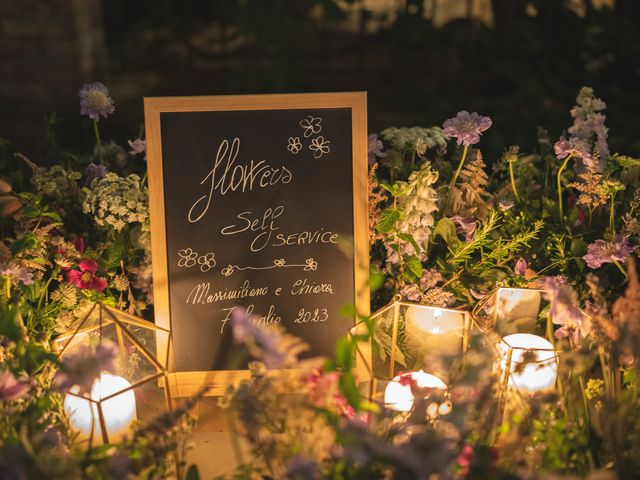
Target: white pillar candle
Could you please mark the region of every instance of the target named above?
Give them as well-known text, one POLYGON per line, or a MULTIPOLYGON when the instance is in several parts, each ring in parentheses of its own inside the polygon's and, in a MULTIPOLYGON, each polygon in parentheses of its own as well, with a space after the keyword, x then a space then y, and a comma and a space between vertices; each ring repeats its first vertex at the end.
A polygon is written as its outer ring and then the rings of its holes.
POLYGON ((446 385, 439 377, 420 371, 407 373, 394 377, 387 385, 385 390, 384 399, 385 406, 400 412, 408 412, 413 408, 414 398, 410 384, 411 380, 415 381, 417 386, 421 388, 433 388, 443 390, 447 389, 446 385), (405 386, 401 383, 401 379, 409 381, 405 386))
POLYGON ((510 333, 521 332, 525 333, 534 331, 541 304, 541 291, 532 289, 506 288, 498 289, 496 307, 496 320, 499 330, 504 333, 510 333))
POLYGON ((427 306, 409 306, 405 313, 405 321, 408 344, 414 344, 427 354, 439 354, 450 355, 457 354, 462 348, 462 341, 464 326, 464 313, 457 311, 427 306))
MULTIPOLYGON (((136 404, 134 390, 127 391, 101 402, 101 406, 108 437, 110 443, 116 443, 124 437, 132 424, 136 419, 136 404)), ((97 405, 84 398, 67 394, 64 400, 64 408, 69 416, 71 426, 78 431, 84 437, 89 437, 93 423, 94 443, 99 446, 102 442, 101 428, 97 405)), ((99 378, 94 384, 90 393, 90 398, 97 401, 130 387, 130 383, 124 378, 110 374, 102 373, 99 378)))
POLYGON ((553 345, 543 337, 524 333, 505 336, 499 343, 499 347, 502 357, 501 366, 503 373, 507 367, 507 358, 511 350, 511 360, 509 368, 508 386, 518 390, 532 392, 550 389, 555 385, 557 374, 557 362, 553 345), (533 362, 526 364, 520 371, 516 372, 518 364, 522 362, 524 354, 528 351, 534 352, 533 362))

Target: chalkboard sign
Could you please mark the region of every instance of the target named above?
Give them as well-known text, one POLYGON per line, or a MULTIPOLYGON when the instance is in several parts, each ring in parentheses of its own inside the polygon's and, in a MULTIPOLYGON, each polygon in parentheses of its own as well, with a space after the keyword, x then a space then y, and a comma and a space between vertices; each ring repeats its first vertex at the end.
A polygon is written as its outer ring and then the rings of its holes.
POLYGON ((242 306, 256 323, 278 324, 310 345, 308 356, 332 355, 336 339, 346 334, 355 321, 338 313, 343 306, 355 303, 361 312, 367 311, 367 273, 368 267, 366 161, 366 93, 328 93, 320 94, 145 98, 156 322, 171 329, 178 394, 186 394, 204 382, 220 388, 245 373, 246 363, 237 363, 238 346, 233 343, 230 319, 232 310, 242 306))

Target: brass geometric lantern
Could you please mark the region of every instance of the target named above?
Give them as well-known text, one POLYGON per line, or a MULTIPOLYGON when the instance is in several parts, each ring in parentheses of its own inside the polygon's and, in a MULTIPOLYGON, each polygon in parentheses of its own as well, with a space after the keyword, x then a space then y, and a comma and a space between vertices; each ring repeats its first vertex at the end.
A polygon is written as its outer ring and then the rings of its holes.
POLYGON ((65 393, 64 406, 72 427, 79 433, 79 437, 91 446, 118 442, 128 433, 134 423, 145 423, 173 407, 170 392, 169 362, 172 356, 171 347, 171 336, 169 331, 152 323, 125 312, 100 303, 94 303, 88 312, 77 320, 68 331, 57 337, 53 342, 53 347, 59 359, 88 347, 92 352, 103 342, 112 342, 118 346, 114 372, 101 372, 88 393, 80 393, 80 386, 73 386, 65 393))
POLYGON ((543 290, 538 289, 516 288, 499 288, 495 296, 494 315, 493 321, 495 330, 504 335, 516 333, 531 333, 535 331, 539 313, 540 313, 543 300, 542 296, 543 290))
POLYGON ((389 304, 371 315, 373 326, 371 353, 373 379, 370 394, 372 400, 380 400, 388 387, 400 391, 396 385, 388 385, 399 380, 398 376, 412 372, 414 377, 421 381, 431 382, 440 386, 446 382, 448 373, 452 364, 468 347, 471 324, 471 315, 467 311, 425 305, 404 301, 398 296, 389 304))

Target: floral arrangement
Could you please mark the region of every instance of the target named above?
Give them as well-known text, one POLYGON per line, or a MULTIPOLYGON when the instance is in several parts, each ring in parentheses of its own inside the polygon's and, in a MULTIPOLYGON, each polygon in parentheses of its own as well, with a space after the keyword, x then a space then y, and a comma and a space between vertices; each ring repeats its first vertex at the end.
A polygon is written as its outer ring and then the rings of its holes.
MULTIPOLYGON (((238 469, 224 478, 358 479, 459 478, 634 478, 640 475, 640 368, 640 287, 634 259, 640 240, 640 159, 609 152, 604 104, 590 88, 582 88, 571 111, 572 125, 553 137, 540 128, 537 151, 527 154, 510 145, 498 159, 485 160, 479 146, 484 133, 494 127, 489 117, 462 111, 439 127, 390 128, 369 136, 369 238, 371 243, 373 308, 382 307, 398 295, 414 303, 473 311, 477 324, 466 352, 450 360, 447 396, 412 379, 403 380, 415 400, 409 412, 399 413, 364 395, 353 367, 357 351, 364 341, 383 346, 372 354, 384 354, 384 343, 372 319, 359 315, 363 329, 338 341, 334 358, 299 360, 307 346, 281 329, 258 327, 241 313, 231 321, 235 341, 246 344, 254 358, 250 378, 229 389, 220 403, 233 417, 252 454, 247 459, 237 447, 238 469), (538 315, 536 331, 554 341, 558 360, 557 389, 528 396, 525 409, 501 418, 494 334, 489 321, 497 287, 541 288, 550 305, 538 315)), ((198 478, 197 469, 183 461, 192 422, 187 412, 197 397, 146 426, 139 426, 121 443, 82 448, 63 409, 63 392, 70 386, 89 389, 101 371, 110 371, 117 352, 109 343, 59 359, 52 353, 51 340, 71 326, 95 301, 153 319, 144 139, 134 138, 126 149, 100 137, 100 123, 116 111, 106 86, 96 82, 80 89, 80 112, 92 121, 96 147, 86 155, 67 151, 56 144, 54 115, 49 120, 50 151, 38 162, 3 147, 2 156, 12 155, 11 169, 0 174, 0 478, 198 478)), ((523 354, 522 369, 532 358, 523 354)))

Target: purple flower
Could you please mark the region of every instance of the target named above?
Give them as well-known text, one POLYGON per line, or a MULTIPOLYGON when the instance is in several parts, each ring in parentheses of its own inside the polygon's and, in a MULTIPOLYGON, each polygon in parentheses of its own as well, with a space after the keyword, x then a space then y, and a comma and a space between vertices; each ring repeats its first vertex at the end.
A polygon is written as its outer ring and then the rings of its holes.
POLYGON ((138 138, 137 138, 133 140, 128 140, 128 143, 132 150, 128 152, 130 155, 134 155, 138 154, 143 153, 146 151, 146 140, 138 138))
POLYGON ((405 298, 409 301, 417 302, 421 300, 422 296, 422 293, 420 289, 417 285, 404 285, 399 292, 401 296, 405 298))
POLYGON ((29 285, 33 284, 33 274, 26 268, 19 265, 15 263, 12 263, 0 269, 0 275, 5 276, 9 276, 13 282, 20 282, 25 285, 29 285))
POLYGON ((594 242, 589 245, 587 254, 582 257, 589 267, 596 270, 606 263, 612 263, 616 261, 624 261, 634 249, 627 244, 627 238, 620 235, 615 235, 610 242, 601 239, 594 242))
POLYGON ((586 336, 589 332, 587 322, 584 322, 585 316, 578 306, 578 297, 575 291, 565 282, 563 277, 547 277, 541 280, 542 287, 545 293, 545 298, 550 301, 550 305, 549 314, 553 323, 562 326, 553 334, 560 339, 570 336, 574 343, 578 342, 580 338, 586 336))
POLYGON ((472 217, 463 217, 456 215, 450 219, 456 224, 456 232, 459 234, 464 234, 467 242, 473 240, 477 224, 476 220, 472 217))
POLYGON ((95 83, 87 84, 83 85, 78 94, 80 99, 80 113, 87 116, 93 120, 98 121, 101 115, 104 119, 115 111, 114 103, 110 96, 107 87, 99 81, 95 83))
POLYGON ((382 158, 387 155, 383 152, 383 143, 379 138, 378 134, 373 133, 368 135, 368 162, 371 166, 376 160, 376 158, 382 158))
POLYGON ((571 155, 571 156, 581 158, 587 167, 595 167, 595 160, 590 151, 589 143, 579 138, 572 137, 568 140, 562 136, 554 145, 554 152, 559 159, 564 159, 571 155))
POLYGON ((24 397, 30 389, 30 382, 27 380, 19 380, 9 370, 0 373, 0 399, 7 401, 18 400, 24 397))
POLYGON ((466 147, 476 144, 480 141, 480 137, 482 133, 491 127, 492 121, 489 117, 483 116, 476 112, 470 113, 466 111, 460 111, 456 116, 445 121, 443 125, 443 133, 448 136, 457 138, 457 145, 463 144, 466 147))
POLYGON ((524 276, 526 272, 528 265, 527 261, 523 258, 522 257, 517 260, 517 261, 514 268, 514 271, 517 275, 524 276))
POLYGON ((289 479, 312 480, 321 478, 319 466, 314 460, 307 458, 299 454, 298 454, 293 457, 289 458, 286 463, 286 478, 289 479))
POLYGON ((94 179, 100 179, 104 177, 108 172, 107 168, 105 166, 93 163, 89 163, 85 170, 85 182, 89 187, 94 179))
POLYGON ((79 389, 78 393, 82 394, 90 391, 96 378, 103 372, 115 372, 115 361, 117 353, 117 346, 111 341, 103 340, 94 351, 88 345, 82 345, 73 352, 64 356, 62 362, 61 368, 56 374, 54 378, 54 383, 60 391, 65 391, 72 387, 77 385, 79 389))

